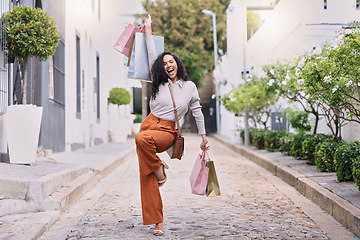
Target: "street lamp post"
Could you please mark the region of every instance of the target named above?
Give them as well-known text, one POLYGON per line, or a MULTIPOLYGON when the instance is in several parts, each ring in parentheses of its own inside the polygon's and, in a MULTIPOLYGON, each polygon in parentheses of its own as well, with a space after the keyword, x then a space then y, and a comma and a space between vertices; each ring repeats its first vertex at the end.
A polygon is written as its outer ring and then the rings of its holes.
POLYGON ((209 10, 202 10, 202 14, 203 13, 207 15, 212 16, 213 22, 213 31, 214 51, 214 75, 216 103, 216 121, 217 133, 220 133, 220 123, 219 114, 220 116, 219 109, 219 96, 218 81, 216 77, 217 63, 217 39, 216 20, 216 14, 213 12, 209 10))

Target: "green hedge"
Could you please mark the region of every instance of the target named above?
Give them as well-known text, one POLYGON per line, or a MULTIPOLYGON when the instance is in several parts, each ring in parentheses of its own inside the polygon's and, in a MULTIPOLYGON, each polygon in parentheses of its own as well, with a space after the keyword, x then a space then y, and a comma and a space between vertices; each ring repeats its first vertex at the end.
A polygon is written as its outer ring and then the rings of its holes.
POLYGON ((252 134, 252 142, 255 147, 259 149, 264 149, 265 147, 265 135, 268 131, 269 130, 259 129, 261 130, 253 131, 252 134))
POLYGON ((332 138, 334 138, 330 135, 320 134, 310 134, 312 135, 307 135, 302 144, 302 149, 305 157, 308 164, 315 164, 315 160, 316 146, 320 143, 327 141, 331 141, 332 138))
POLYGON ((290 155, 291 151, 292 141, 293 143, 295 134, 289 133, 288 134, 281 137, 280 140, 281 147, 280 151, 285 154, 290 155))
POLYGON ((270 131, 267 131, 264 135, 264 143, 265 149, 269 150, 270 151, 276 152, 280 151, 281 147, 281 139, 282 137, 287 135, 288 133, 287 131, 281 130, 274 130, 270 131))
POLYGON ((299 159, 303 159, 305 158, 305 154, 303 152, 302 148, 302 144, 305 139, 307 135, 302 133, 301 133, 293 136, 293 140, 291 144, 290 149, 289 155, 293 156, 295 158, 299 159))
POLYGON ((357 186, 359 191, 360 191, 360 155, 356 157, 353 161, 353 167, 352 171, 353 177, 355 181, 355 185, 357 186))
POLYGON ((335 172, 335 167, 334 158, 336 151, 344 142, 340 141, 330 141, 328 142, 323 142, 317 145, 316 149, 316 153, 315 164, 316 164, 319 171, 324 172, 324 171, 329 172, 335 172))
POLYGON ((335 154, 334 159, 336 171, 337 181, 341 182, 342 181, 349 181, 353 180, 353 162, 360 154, 360 143, 357 141, 353 141, 355 142, 345 143, 338 148, 335 154))

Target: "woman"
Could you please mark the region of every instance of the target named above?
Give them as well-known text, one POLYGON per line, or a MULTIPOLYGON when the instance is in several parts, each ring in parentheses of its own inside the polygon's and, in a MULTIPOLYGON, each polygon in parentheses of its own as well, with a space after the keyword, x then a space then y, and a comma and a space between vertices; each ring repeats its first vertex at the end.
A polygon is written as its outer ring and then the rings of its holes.
POLYGON ((154 235, 160 236, 163 235, 163 216, 162 203, 159 188, 165 184, 167 178, 165 172, 168 167, 156 154, 167 150, 173 145, 177 132, 175 128, 175 115, 172 101, 169 89, 170 84, 174 97, 179 118, 183 118, 189 107, 196 121, 197 127, 202 139, 200 146, 201 149, 207 149, 207 141, 205 129, 204 118, 202 112, 197 89, 194 83, 190 81, 182 61, 177 57, 169 52, 165 52, 156 57, 154 41, 152 35, 152 26, 151 17, 145 20, 145 30, 149 61, 151 68, 152 90, 150 105, 151 112, 143 122, 138 133, 135 138, 139 162, 140 178, 141 196, 143 219, 143 224, 148 225, 155 224, 154 235))

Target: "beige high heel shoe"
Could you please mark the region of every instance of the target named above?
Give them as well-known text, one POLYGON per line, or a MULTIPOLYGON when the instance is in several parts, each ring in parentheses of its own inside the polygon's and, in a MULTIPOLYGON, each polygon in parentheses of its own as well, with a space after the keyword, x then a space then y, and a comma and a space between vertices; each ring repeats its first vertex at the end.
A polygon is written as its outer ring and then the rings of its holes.
POLYGON ((162 180, 158 180, 158 186, 161 187, 166 183, 167 179, 167 177, 165 173, 165 169, 169 169, 169 166, 163 161, 161 161, 161 163, 163 167, 163 171, 165 178, 162 180))

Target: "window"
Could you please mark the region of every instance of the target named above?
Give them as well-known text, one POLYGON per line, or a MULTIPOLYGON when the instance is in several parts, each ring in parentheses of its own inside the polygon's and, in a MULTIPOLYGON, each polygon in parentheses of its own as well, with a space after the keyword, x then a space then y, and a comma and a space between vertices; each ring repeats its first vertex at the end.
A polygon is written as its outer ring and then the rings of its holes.
POLYGON ((53 69, 54 71, 53 60, 53 56, 50 56, 49 59, 49 75, 50 79, 49 84, 49 97, 50 99, 54 99, 54 73, 53 69))
POLYGON ((327 0, 324 0, 324 8, 326 11, 327 7, 327 0))
POLYGON ((65 45, 64 43, 61 39, 54 55, 54 56, 49 58, 49 68, 50 80, 49 85, 50 89, 49 94, 49 98, 53 100, 59 104, 65 106, 65 56, 65 45))
POLYGON ((360 0, 356 0, 356 9, 359 10, 360 8, 360 0))
POLYGON ((97 53, 96 60, 96 86, 95 90, 96 98, 96 112, 97 120, 100 120, 100 59, 98 54, 97 53))
POLYGON ((81 118, 81 72, 80 55, 80 39, 77 35, 76 37, 76 116, 77 118, 81 118))

